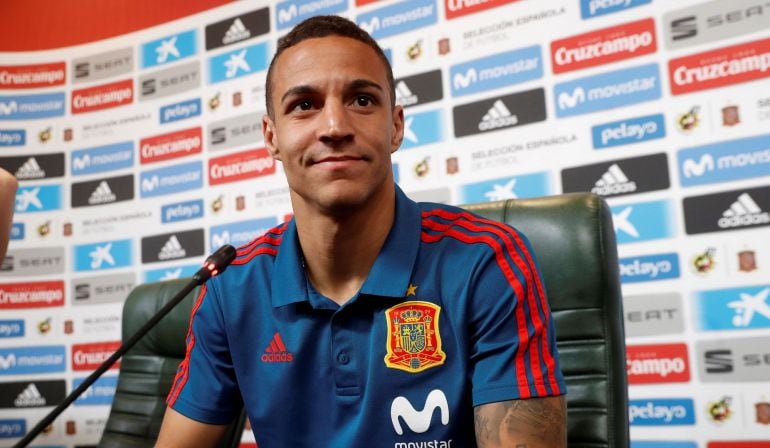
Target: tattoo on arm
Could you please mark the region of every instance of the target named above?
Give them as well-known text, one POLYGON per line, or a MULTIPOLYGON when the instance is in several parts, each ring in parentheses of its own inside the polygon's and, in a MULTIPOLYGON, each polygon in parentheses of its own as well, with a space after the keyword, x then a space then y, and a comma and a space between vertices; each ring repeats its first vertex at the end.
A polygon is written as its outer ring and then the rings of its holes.
POLYGON ((566 400, 562 397, 556 397, 538 398, 491 403, 479 406, 474 409, 474 419, 477 444, 479 448, 543 448, 566 447, 566 400))

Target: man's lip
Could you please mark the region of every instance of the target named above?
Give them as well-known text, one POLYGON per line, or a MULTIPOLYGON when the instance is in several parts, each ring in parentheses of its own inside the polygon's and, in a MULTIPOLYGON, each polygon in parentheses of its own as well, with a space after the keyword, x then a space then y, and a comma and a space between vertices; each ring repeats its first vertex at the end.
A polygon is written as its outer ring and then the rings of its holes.
POLYGON ((329 156, 318 159, 314 161, 314 163, 333 162, 356 161, 363 160, 363 158, 354 156, 346 155, 342 155, 340 156, 329 156))

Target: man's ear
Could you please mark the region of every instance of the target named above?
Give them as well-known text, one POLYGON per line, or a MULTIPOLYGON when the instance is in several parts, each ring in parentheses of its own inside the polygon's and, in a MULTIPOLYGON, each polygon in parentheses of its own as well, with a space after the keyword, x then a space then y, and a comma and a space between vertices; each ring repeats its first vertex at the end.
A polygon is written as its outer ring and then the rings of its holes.
POLYGON ((391 141, 391 153, 397 151, 401 144, 404 136, 404 111, 402 105, 398 105, 394 107, 392 114, 393 127, 393 131, 391 141))
POLYGON ((275 130, 275 123, 269 115, 265 114, 262 118, 262 129, 265 146, 274 159, 281 160, 277 138, 277 134, 275 130))

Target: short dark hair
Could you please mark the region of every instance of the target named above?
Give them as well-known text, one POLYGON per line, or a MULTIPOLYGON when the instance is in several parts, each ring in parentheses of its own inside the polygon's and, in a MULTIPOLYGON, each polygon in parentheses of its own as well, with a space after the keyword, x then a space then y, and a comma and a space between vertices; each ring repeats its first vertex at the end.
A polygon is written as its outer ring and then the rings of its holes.
POLYGON ((272 79, 274 67, 280 55, 286 50, 308 39, 336 36, 351 38, 365 44, 373 49, 386 68, 386 74, 390 91, 391 107, 395 106, 395 94, 393 73, 390 62, 381 48, 369 34, 349 19, 334 15, 313 16, 296 25, 289 33, 278 40, 276 51, 269 66, 266 79, 266 107, 268 115, 273 117, 273 107, 271 95, 272 91, 272 79))

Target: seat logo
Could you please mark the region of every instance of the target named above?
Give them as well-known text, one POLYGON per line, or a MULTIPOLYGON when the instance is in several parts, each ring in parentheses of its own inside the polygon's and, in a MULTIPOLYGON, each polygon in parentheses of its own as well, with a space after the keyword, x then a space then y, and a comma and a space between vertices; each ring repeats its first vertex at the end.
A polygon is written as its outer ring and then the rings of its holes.
POLYGON ((440 389, 434 389, 428 395, 421 411, 416 410, 409 400, 403 396, 399 396, 394 399, 391 406, 391 419, 394 430, 399 435, 404 435, 404 430, 401 424, 402 419, 411 431, 420 434, 425 433, 429 429, 434 412, 438 407, 442 425, 447 426, 450 418, 449 407, 445 394, 440 389))

